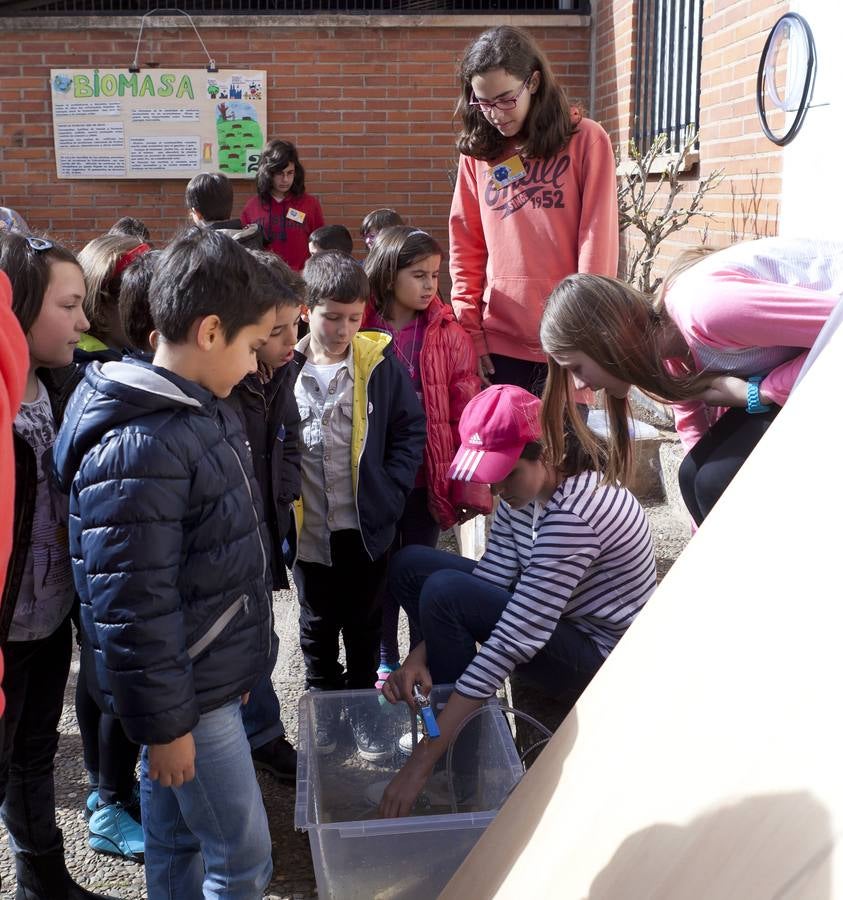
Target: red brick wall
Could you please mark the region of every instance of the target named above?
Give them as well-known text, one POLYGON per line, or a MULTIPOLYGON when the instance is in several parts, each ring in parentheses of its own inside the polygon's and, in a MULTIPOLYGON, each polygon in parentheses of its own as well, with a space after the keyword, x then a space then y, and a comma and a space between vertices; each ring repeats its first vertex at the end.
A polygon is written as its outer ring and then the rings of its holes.
MULTIPOLYGON (((781 150, 763 137, 755 110, 755 85, 761 50, 772 25, 789 7, 787 0, 706 0, 704 10, 701 79, 700 163, 684 180, 684 193, 677 198, 676 206, 683 206, 702 178, 716 169, 723 169, 725 176, 720 186, 706 196, 704 209, 716 215, 710 220, 695 218, 687 228, 663 244, 658 267, 659 271, 686 246, 696 244, 705 236, 707 243, 718 248, 740 240, 776 234, 781 192, 781 150)), ((631 90, 634 83, 635 6, 634 0, 604 0, 598 16, 597 115, 609 129, 616 145, 629 139, 633 112, 631 90)), ((622 250, 638 245, 633 229, 625 232, 622 250)))
POLYGON ((706 208, 717 214, 712 224, 711 243, 719 247, 736 241, 777 234, 781 187, 781 149, 764 137, 756 112, 756 81, 761 52, 770 29, 790 5, 786 0, 708 0, 704 12, 701 88, 701 171, 703 175, 715 168, 724 168, 726 176, 720 187, 706 202, 706 208))
POLYGON ((592 114, 610 134, 616 146, 625 145, 630 136, 632 127, 635 77, 634 66, 636 31, 636 15, 637 3, 633 0, 615 0, 598 4, 596 26, 597 32, 595 71, 595 107, 592 114))
MULTIPOLYGON (((463 49, 482 27, 460 28, 456 18, 452 27, 253 27, 199 28, 219 67, 267 69, 269 135, 295 141, 307 172, 307 188, 321 199, 328 222, 346 224, 355 236, 357 253, 364 252, 358 233, 361 217, 374 207, 392 206, 445 243, 451 190, 447 171, 455 165, 453 110, 456 99, 456 68, 463 49)), ((184 181, 61 181, 55 176, 48 69, 61 66, 126 66, 134 55, 137 20, 126 20, 125 29, 4 31, 0 41, 0 202, 21 211, 32 225, 78 248, 126 213, 145 219, 156 241, 166 241, 185 220, 184 181)), ((532 29, 551 59, 555 72, 574 98, 588 97, 588 28, 551 26, 532 29)), ((140 62, 203 67, 206 60, 192 32, 181 27, 146 29, 140 62)), ((235 213, 253 192, 250 182, 236 181, 235 213)))

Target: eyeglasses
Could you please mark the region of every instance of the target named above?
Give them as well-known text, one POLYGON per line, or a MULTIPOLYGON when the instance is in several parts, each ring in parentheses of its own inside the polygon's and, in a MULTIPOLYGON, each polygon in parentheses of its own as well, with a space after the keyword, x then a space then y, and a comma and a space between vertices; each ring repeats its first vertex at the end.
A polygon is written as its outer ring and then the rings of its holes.
POLYGON ((524 91, 532 76, 532 73, 524 82, 519 90, 513 97, 501 99, 494 101, 483 101, 477 100, 476 96, 472 90, 472 99, 469 103, 468 106, 478 108, 484 113, 489 112, 493 109, 497 109, 503 111, 511 110, 515 108, 521 95, 524 91))
POLYGON ((35 237, 28 235, 25 238, 30 248, 37 253, 47 251, 53 248, 54 246, 53 242, 48 239, 35 237))

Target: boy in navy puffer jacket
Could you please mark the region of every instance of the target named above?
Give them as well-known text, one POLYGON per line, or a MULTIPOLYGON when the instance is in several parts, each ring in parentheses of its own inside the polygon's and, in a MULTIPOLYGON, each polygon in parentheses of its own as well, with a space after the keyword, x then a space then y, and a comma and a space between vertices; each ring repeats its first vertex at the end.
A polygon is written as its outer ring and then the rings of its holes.
POLYGON ((175 240, 160 258, 150 288, 150 306, 160 341, 152 364, 134 360, 91 365, 71 401, 53 453, 59 480, 70 493, 70 542, 75 584, 82 602, 82 624, 93 647, 98 685, 131 739, 143 744, 142 799, 147 887, 150 900, 173 897, 259 898, 271 875, 271 846, 266 818, 240 714, 240 705, 263 671, 271 649, 271 582, 267 536, 248 446, 236 416, 220 402, 247 373, 256 371, 256 352, 268 339, 275 320, 275 300, 263 267, 229 237, 201 229, 175 240))

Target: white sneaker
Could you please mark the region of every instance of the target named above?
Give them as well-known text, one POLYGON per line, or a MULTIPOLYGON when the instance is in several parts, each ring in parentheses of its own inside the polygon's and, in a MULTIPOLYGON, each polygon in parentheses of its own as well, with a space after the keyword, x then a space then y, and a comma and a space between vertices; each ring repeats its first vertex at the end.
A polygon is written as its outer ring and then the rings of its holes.
MULTIPOLYGON (((409 757, 412 753, 414 748, 412 731, 408 731, 399 738, 398 745, 399 751, 404 755, 409 757)), ((419 742, 424 736, 421 719, 417 717, 417 738, 419 742)))

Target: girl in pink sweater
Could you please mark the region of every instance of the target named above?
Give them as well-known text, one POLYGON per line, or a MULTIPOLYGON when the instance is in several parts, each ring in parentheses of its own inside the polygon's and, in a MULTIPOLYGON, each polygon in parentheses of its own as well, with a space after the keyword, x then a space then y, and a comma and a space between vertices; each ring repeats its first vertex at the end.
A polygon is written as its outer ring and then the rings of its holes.
POLYGON ((467 48, 460 68, 461 92, 458 108, 463 127, 457 144, 461 154, 450 218, 450 264, 453 308, 459 321, 472 339, 479 359, 480 376, 487 382, 511 383, 539 393, 548 369, 538 335, 543 305, 554 286, 568 274, 583 272, 615 276, 618 262, 618 220, 614 153, 608 135, 598 124, 571 111, 563 91, 558 86, 544 55, 527 32, 506 25, 488 30, 467 48))
MULTIPOLYGON (((551 360, 544 409, 551 425, 577 388, 605 389, 611 436, 604 468, 607 481, 627 482, 632 462, 632 446, 627 425, 627 394, 631 385, 674 405, 676 427, 687 454, 678 474, 683 498, 696 524, 703 521, 786 401, 814 341, 843 294, 843 243, 779 238, 742 243, 707 256, 697 252, 674 267, 655 300, 614 279, 581 275, 566 278, 551 295, 542 321, 541 341, 551 360)), ((571 420, 595 459, 602 453, 579 420, 571 420)), ((564 456, 564 444, 558 440, 550 449, 555 458, 564 456)))

